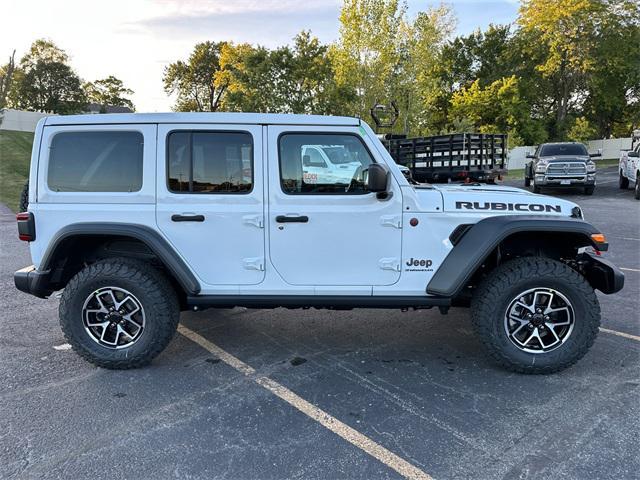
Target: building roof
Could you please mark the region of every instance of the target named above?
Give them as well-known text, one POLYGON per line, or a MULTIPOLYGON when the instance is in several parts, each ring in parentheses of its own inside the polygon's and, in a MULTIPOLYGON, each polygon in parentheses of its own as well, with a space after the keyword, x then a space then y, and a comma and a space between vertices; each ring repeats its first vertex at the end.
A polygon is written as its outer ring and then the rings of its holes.
POLYGON ((228 112, 214 113, 206 112, 173 112, 169 113, 120 113, 96 115, 92 114, 84 115, 67 115, 48 117, 43 125, 112 124, 177 123, 208 124, 268 124, 287 125, 352 126, 360 125, 360 119, 352 117, 290 114, 238 113, 228 112))

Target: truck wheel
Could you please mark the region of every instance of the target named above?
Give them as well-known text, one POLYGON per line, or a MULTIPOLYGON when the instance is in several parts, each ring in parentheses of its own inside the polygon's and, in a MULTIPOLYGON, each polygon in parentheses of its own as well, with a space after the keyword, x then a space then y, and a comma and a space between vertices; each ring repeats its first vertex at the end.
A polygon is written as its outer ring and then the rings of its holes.
POLYGON ((636 176, 635 186, 634 191, 634 197, 636 200, 640 200, 640 174, 639 172, 636 176))
POLYGON ((534 179, 531 180, 532 189, 533 193, 539 194, 540 192, 541 194, 541 188, 536 184, 534 179))
POLYGON ((59 308, 60 323, 66 338, 76 352, 90 362, 98 366, 111 369, 128 369, 146 365, 166 347, 175 333, 179 319, 179 304, 175 290, 165 276, 148 263, 127 258, 113 258, 97 262, 83 269, 70 280, 62 295, 59 308))
POLYGON ((593 194, 595 190, 595 186, 588 186, 584 188, 584 191, 585 195, 593 195, 593 194))
POLYGON ((629 181, 623 174, 621 169, 619 172, 619 185, 620 189, 627 189, 629 186, 629 181))
POLYGON ((531 179, 529 177, 525 176, 524 182, 524 186, 526 187, 530 187, 531 183, 531 179))
POLYGON ((28 209, 29 201, 28 203, 29 191, 29 182, 27 181, 24 186, 20 196, 19 207, 18 205, 19 211, 20 212, 26 212, 28 209))
POLYGON ((513 260, 501 265, 480 284, 471 303, 471 316, 474 327, 492 358, 508 370, 533 374, 552 373, 565 369, 584 356, 595 341, 600 323, 600 307, 593 289, 582 275, 563 263, 544 257, 528 257, 513 260))

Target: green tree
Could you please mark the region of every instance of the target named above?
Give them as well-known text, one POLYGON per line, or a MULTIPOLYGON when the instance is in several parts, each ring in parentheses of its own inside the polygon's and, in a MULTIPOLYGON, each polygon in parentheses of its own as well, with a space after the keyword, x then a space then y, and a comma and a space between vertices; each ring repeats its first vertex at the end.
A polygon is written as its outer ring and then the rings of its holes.
POLYGON ((15 68, 15 49, 12 54, 9 58, 8 63, 0 67, 0 109, 4 108, 7 104, 7 98, 12 86, 14 78, 15 68))
POLYGON ((500 133, 507 132, 510 136, 510 146, 515 146, 522 143, 523 139, 520 133, 523 118, 525 118, 528 107, 519 94, 518 81, 515 75, 497 80, 483 88, 478 79, 469 86, 461 89, 453 94, 451 101, 451 116, 459 121, 464 118, 473 125, 478 132, 485 133, 500 133))
POLYGON ((595 139, 597 135, 597 130, 589 122, 585 117, 579 117, 574 120, 572 127, 569 130, 567 136, 569 140, 580 142, 586 142, 589 140, 595 139))
POLYGON ((170 95, 175 94, 177 98, 174 107, 175 111, 196 111, 200 112, 207 111, 213 112, 220 109, 227 88, 226 77, 220 68, 220 53, 226 42, 207 42, 197 43, 187 62, 180 60, 172 63, 165 68, 163 78, 165 92, 170 95))
POLYGON ((117 106, 126 107, 135 112, 135 108, 132 101, 125 97, 134 94, 133 90, 125 87, 123 81, 111 75, 103 79, 85 83, 83 87, 85 91, 88 101, 100 105, 102 109, 102 113, 106 112, 106 106, 117 106))
POLYGON ((41 39, 35 41, 32 45, 29 52, 21 59, 19 71, 15 75, 11 91, 9 95, 10 102, 14 107, 51 113, 66 114, 82 112, 86 104, 86 97, 83 90, 80 78, 67 63, 68 57, 66 53, 50 41, 41 39))

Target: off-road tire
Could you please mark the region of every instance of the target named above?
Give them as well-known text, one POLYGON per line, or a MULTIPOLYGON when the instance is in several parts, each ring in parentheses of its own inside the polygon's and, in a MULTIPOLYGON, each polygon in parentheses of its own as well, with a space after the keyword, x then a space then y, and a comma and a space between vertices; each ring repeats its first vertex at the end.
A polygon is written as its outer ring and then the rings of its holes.
POLYGON ((29 194, 29 184, 28 180, 25 184, 21 193, 18 207, 18 211, 21 212, 25 212, 28 210, 29 200, 28 202, 29 194))
POLYGON ((569 367, 585 355, 594 342, 599 330, 600 322, 600 307, 594 291, 584 277, 564 263, 544 257, 524 257, 507 262, 500 266, 485 278, 476 291, 471 304, 471 317, 474 329, 487 349, 489 355, 501 366, 511 371, 529 374, 546 374, 560 371, 569 367), (510 302, 522 292, 529 288, 554 288, 569 299, 575 312, 575 320, 572 332, 563 344, 553 350, 543 353, 530 353, 520 349, 509 339, 504 327, 504 317, 510 302))
POLYGON ((112 258, 99 261, 84 268, 71 279, 64 290, 60 301, 59 316, 61 327, 68 342, 77 353, 88 361, 98 366, 110 369, 128 369, 140 367, 148 364, 168 345, 177 328, 180 309, 176 292, 166 277, 149 263, 133 259, 121 258, 112 258), (111 349, 101 345, 92 339, 85 329, 83 322, 83 305, 88 296, 101 287, 116 287, 123 288, 136 296, 144 309, 146 320, 144 329, 137 341, 127 348, 119 349, 111 349))
POLYGON ((640 200, 640 174, 639 172, 636 176, 636 178, 634 190, 634 197, 636 200, 640 200))
POLYGON ((593 194, 595 190, 595 186, 588 186, 584 188, 584 194, 587 195, 593 195, 593 194))
POLYGON ((619 172, 619 188, 622 189, 628 189, 629 185, 629 179, 627 179, 623 174, 621 169, 619 172))

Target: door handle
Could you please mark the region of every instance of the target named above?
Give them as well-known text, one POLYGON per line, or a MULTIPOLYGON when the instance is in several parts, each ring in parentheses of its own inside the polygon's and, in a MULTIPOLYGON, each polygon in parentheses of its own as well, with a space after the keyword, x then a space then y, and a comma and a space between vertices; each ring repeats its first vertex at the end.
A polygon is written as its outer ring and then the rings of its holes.
POLYGON ((200 214, 194 215, 187 215, 175 214, 171 216, 171 220, 174 222, 204 222, 205 218, 205 216, 200 214))
POLYGON ((307 223, 309 220, 308 216, 304 215, 299 216, 279 215, 274 219, 279 223, 307 223))

